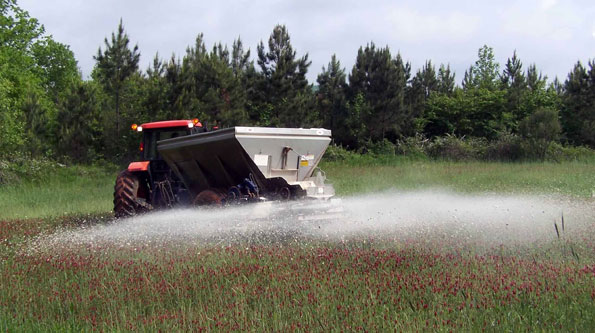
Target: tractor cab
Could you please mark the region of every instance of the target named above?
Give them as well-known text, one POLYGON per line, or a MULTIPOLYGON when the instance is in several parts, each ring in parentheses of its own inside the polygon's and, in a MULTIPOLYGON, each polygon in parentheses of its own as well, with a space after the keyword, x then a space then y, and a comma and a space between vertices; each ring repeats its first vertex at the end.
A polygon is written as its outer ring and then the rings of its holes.
POLYGON ((162 160, 162 159, 157 150, 157 142, 159 141, 197 133, 205 132, 206 128, 201 124, 199 120, 195 118, 192 120, 178 120, 162 121, 147 123, 140 125, 133 124, 132 129, 143 134, 139 147, 140 153, 140 159, 143 161, 149 161, 162 160))

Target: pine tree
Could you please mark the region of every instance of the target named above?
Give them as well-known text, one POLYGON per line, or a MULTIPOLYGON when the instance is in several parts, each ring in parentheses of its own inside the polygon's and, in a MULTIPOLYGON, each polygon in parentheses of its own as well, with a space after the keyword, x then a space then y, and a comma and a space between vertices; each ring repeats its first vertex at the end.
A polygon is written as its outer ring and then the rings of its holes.
POLYGON ((532 91, 536 91, 544 89, 547 81, 547 77, 544 77, 541 72, 537 70, 537 68, 535 64, 531 64, 527 70, 527 84, 528 88, 532 91))
POLYGON ((347 134, 345 130, 344 126, 347 115, 346 112, 346 76, 344 68, 342 68, 339 59, 338 61, 334 53, 327 67, 322 66, 322 73, 318 75, 317 80, 319 87, 317 95, 317 102, 320 117, 324 128, 330 128, 333 132, 333 136, 336 141, 342 142, 347 134))
POLYGON ((520 59, 517 56, 516 51, 513 52, 513 57, 508 59, 502 74, 501 77, 502 88, 506 91, 506 97, 507 101, 506 106, 506 112, 512 116, 511 123, 506 125, 514 130, 515 130, 518 123, 532 113, 534 110, 528 110, 523 103, 524 100, 527 93, 527 84, 520 59))
POLYGON ((167 107, 167 93, 171 88, 165 78, 166 65, 159 57, 158 52, 153 59, 153 65, 146 69, 147 76, 144 85, 143 107, 146 111, 150 121, 155 121, 165 119, 167 119, 166 111, 167 107))
POLYGON ((250 49, 244 50, 243 44, 239 36, 233 43, 231 57, 231 67, 234 74, 239 81, 242 90, 244 94, 244 107, 247 113, 248 118, 247 121, 250 124, 258 123, 261 118, 262 112, 261 114, 262 109, 259 109, 259 101, 263 101, 265 99, 259 90, 262 82, 262 76, 257 73, 254 65, 254 61, 250 59, 251 52, 250 49))
POLYGON ((184 89, 182 79, 182 67, 181 65, 182 61, 173 54, 172 55, 169 60, 164 65, 164 80, 168 88, 166 91, 166 107, 164 111, 164 119, 183 119, 184 117, 180 115, 184 110, 184 106, 179 103, 184 93, 184 89))
POLYGON ((360 47, 356 60, 349 78, 349 98, 352 100, 361 93, 372 110, 367 123, 371 139, 375 141, 381 141, 387 137, 394 140, 401 136, 413 127, 413 118, 410 111, 405 104, 405 93, 410 74, 410 63, 404 63, 400 54, 393 58, 388 47, 377 49, 373 42, 364 48, 360 47))
POLYGON ((296 59, 296 52, 291 45, 289 33, 284 25, 276 25, 267 43, 268 49, 261 40, 257 48, 258 57, 257 62, 260 69, 260 78, 258 83, 259 95, 256 102, 259 104, 260 120, 264 125, 298 127, 316 124, 316 116, 311 108, 314 104, 312 89, 306 78, 307 71, 311 63, 308 59, 308 54, 296 59))
POLYGON ((573 68, 564 84, 564 92, 563 99, 564 103, 561 114, 561 121, 567 140, 573 144, 578 145, 588 145, 595 149, 595 61, 590 61, 589 64, 590 69, 588 71, 579 61, 573 68))
POLYGON ((87 162, 101 158, 98 154, 102 149, 103 145, 102 141, 101 132, 100 116, 101 104, 98 98, 99 94, 95 86, 95 82, 81 82, 72 87, 59 101, 57 118, 59 126, 57 133, 61 139, 57 145, 58 153, 62 156, 66 156, 77 162, 87 162))
POLYGON ((450 70, 450 65, 445 66, 441 64, 438 72, 437 79, 437 91, 446 95, 450 95, 454 92, 455 86, 455 73, 450 70))
POLYGON ((223 127, 232 126, 246 125, 248 117, 246 110, 246 93, 242 85, 241 76, 241 71, 234 72, 233 64, 230 60, 227 47, 217 43, 210 53, 203 60, 198 69, 196 81, 200 109, 206 120, 223 127))
POLYGON ((562 96, 564 93, 564 84, 561 82, 560 81, 557 76, 556 76, 550 87, 550 89, 554 90, 558 96, 562 96))
POLYGON ((418 83, 422 88, 423 95, 424 99, 429 98, 430 94, 438 90, 438 81, 435 69, 431 62, 432 61, 427 60, 423 68, 417 72, 415 77, 414 77, 413 81, 418 83))
POLYGON ((516 49, 513 53, 513 57, 508 59, 501 77, 501 81, 505 88, 521 89, 526 86, 526 82, 524 74, 522 70, 522 64, 520 60, 517 56, 516 49))
POLYGON ((96 62, 95 72, 97 77, 107 92, 112 95, 115 103, 116 127, 116 133, 119 138, 120 134, 120 109, 121 95, 128 78, 138 70, 138 64, 140 59, 140 55, 137 44, 131 50, 129 47, 129 39, 124 30, 122 20, 119 21, 117 34, 112 32, 111 43, 105 37, 105 52, 100 47, 97 54, 94 58, 96 62))
POLYGON ((170 90, 167 95, 169 108, 168 113, 170 119, 187 119, 197 117, 201 120, 206 114, 201 108, 201 102, 199 98, 199 90, 201 85, 205 84, 202 77, 201 68, 208 55, 204 41, 204 37, 201 32, 195 39, 194 45, 186 47, 186 53, 182 59, 176 59, 175 55, 172 56, 165 70, 165 78, 170 86, 170 90))
POLYGON ((231 53, 226 45, 217 42, 208 53, 207 51, 202 33, 197 35, 194 46, 187 48, 185 56, 181 60, 177 60, 174 54, 169 62, 162 66, 163 76, 163 81, 167 88, 164 95, 167 102, 167 112, 168 118, 192 118, 197 117, 207 126, 232 126, 248 124, 247 105, 246 73, 253 67, 253 63, 249 60, 250 51, 244 52, 240 38, 235 40, 231 53))
MULTIPOLYGON (((435 69, 431 62, 432 61, 426 61, 424 67, 418 70, 416 74, 411 81, 411 85, 406 88, 406 104, 409 108, 412 117, 418 119, 418 122, 422 121, 421 125, 416 126, 415 131, 416 132, 422 127, 423 129, 423 122, 422 120, 426 102, 432 93, 436 92, 438 90, 439 84, 435 69)), ((413 134, 413 132, 409 132, 408 134, 413 134)))
POLYGON ((462 83, 462 86, 464 90, 469 90, 475 88, 476 88, 475 81, 473 66, 469 66, 471 67, 465 71, 464 76, 462 83))
POLYGON ((231 67, 235 76, 238 77, 244 75, 252 66, 253 68, 253 63, 250 59, 250 50, 244 51, 243 44, 239 36, 233 43, 232 47, 231 62, 231 67))
POLYGON ((517 122, 532 115, 539 110, 544 109, 554 110, 558 115, 561 108, 561 96, 553 89, 549 89, 546 85, 547 81, 547 77, 543 76, 537 69, 537 68, 534 64, 529 66, 526 73, 526 86, 523 93, 515 119, 517 122))

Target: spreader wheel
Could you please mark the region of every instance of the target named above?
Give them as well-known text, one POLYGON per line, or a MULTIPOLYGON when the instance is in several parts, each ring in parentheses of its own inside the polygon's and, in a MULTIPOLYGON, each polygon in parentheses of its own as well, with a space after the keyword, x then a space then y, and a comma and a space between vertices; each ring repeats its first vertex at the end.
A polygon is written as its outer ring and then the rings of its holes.
POLYGON ((221 206, 224 200, 226 196, 219 191, 215 189, 207 189, 199 193, 194 199, 193 204, 199 206, 205 206, 212 205, 221 206))
POLYGON ((289 188, 285 187, 284 187, 279 190, 278 194, 281 200, 289 200, 291 197, 291 192, 289 188))
POLYGON ((140 203, 146 199, 139 200, 139 191, 140 185, 138 177, 126 170, 124 170, 117 177, 114 190, 114 213, 116 217, 125 217, 132 216, 147 210, 147 208, 140 203))

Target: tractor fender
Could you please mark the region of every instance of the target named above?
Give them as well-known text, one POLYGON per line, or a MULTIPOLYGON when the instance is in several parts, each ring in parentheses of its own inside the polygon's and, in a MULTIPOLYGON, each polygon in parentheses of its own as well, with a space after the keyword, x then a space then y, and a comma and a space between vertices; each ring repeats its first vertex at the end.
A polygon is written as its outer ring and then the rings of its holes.
POLYGON ((127 170, 130 172, 139 172, 148 171, 148 166, 149 168, 150 161, 141 161, 137 162, 131 162, 129 165, 127 170))
POLYGON ((152 182, 149 167, 150 169, 150 161, 138 161, 134 162, 131 162, 126 170, 130 175, 135 177, 139 182, 139 191, 138 195, 140 198, 144 198, 147 202, 151 202, 150 194, 152 190, 152 182))

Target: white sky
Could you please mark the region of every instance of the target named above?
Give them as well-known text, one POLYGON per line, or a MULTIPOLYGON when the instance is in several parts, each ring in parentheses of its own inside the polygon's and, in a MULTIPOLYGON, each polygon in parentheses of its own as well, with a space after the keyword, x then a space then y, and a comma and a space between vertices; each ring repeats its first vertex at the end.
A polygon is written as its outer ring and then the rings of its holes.
POLYGON ((525 68, 531 63, 536 63, 539 69, 551 79, 557 76, 563 81, 576 61, 580 60, 584 63, 595 58, 595 0, 565 1, 561 0, 483 1, 452 0, 447 2, 420 0, 403 1, 345 0, 318 1, 312 0, 222 0, 218 1, 162 0, 18 0, 18 4, 41 22, 56 40, 69 45, 74 52, 84 77, 88 77, 94 65, 93 57, 105 38, 111 36, 121 17, 132 44, 138 44, 141 54, 141 69, 147 69, 157 51, 164 58, 170 58, 172 53, 182 57, 187 46, 193 44, 198 33, 203 32, 208 49, 217 41, 231 46, 234 39, 241 35, 245 47, 249 47, 255 60, 257 44, 262 40, 266 43, 274 26, 278 23, 287 25, 294 48, 300 56, 307 52, 312 63, 307 77, 314 84, 317 75, 335 52, 347 72, 351 71, 359 47, 373 40, 377 46, 389 46, 394 55, 400 51, 404 59, 410 61, 415 72, 429 58, 434 64, 449 63, 456 72, 458 84, 462 80, 464 71, 476 60, 478 48, 485 44, 493 47, 501 68, 515 48, 525 68))

